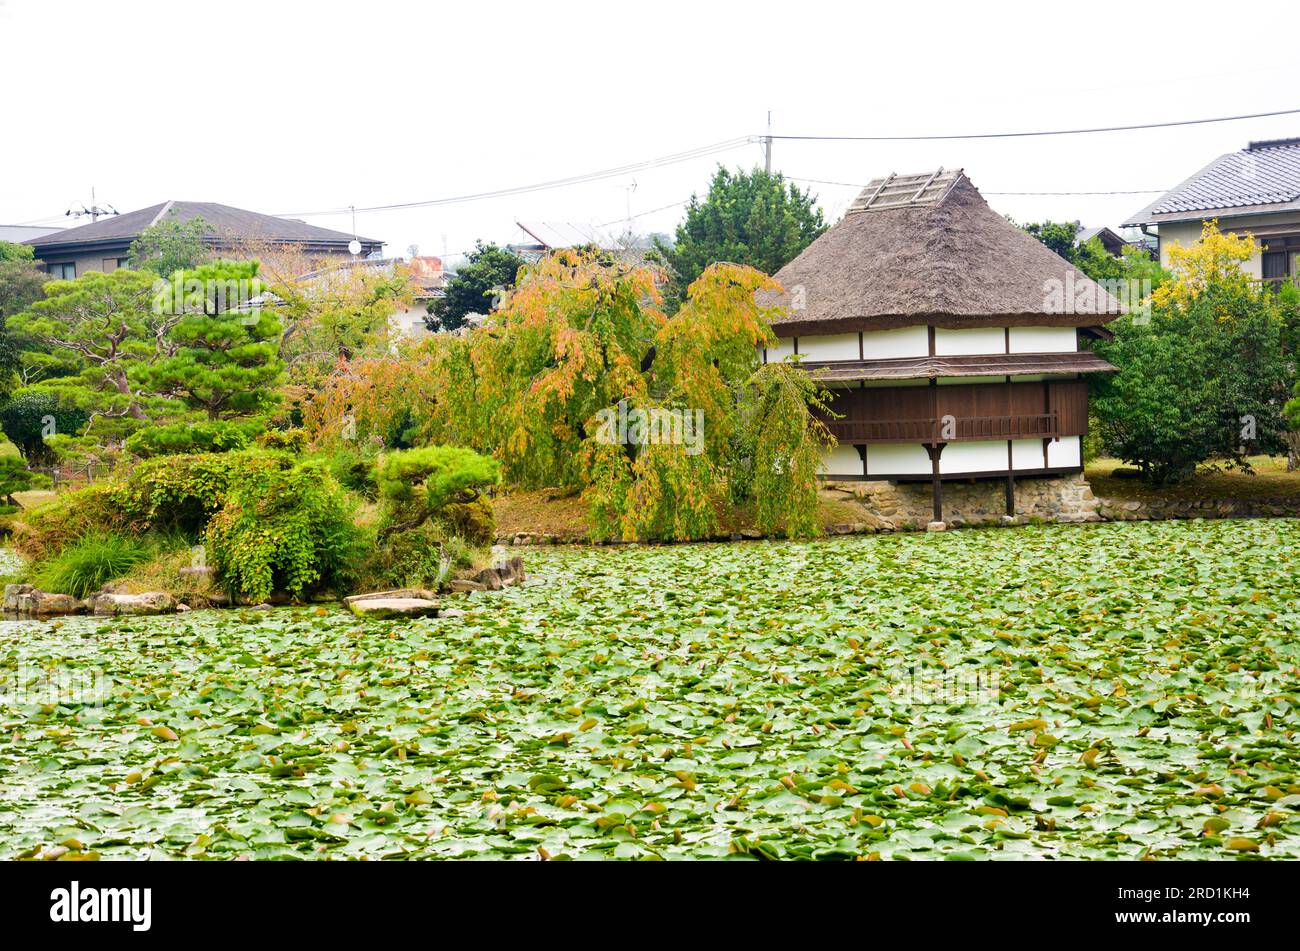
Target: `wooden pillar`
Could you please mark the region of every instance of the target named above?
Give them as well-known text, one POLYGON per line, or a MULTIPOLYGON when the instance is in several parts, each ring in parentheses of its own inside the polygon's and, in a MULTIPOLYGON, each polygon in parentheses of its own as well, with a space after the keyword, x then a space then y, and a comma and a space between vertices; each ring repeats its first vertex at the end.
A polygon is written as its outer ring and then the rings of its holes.
POLYGON ((1008 464, 1005 485, 1006 514, 1013 518, 1016 514, 1015 507, 1014 466, 1013 440, 1008 440, 1007 446, 1008 450, 1007 457, 1008 464))
POLYGON ((943 522, 942 505, 942 484, 940 468, 940 458, 945 444, 939 443, 933 443, 925 446, 932 463, 932 484, 933 522, 943 522))

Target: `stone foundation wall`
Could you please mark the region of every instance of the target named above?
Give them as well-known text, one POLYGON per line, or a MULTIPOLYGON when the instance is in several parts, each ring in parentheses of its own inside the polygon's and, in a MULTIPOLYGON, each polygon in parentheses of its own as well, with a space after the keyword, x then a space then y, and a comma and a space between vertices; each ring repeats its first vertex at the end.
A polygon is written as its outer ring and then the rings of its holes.
POLYGON ((1133 500, 1099 499, 1099 511, 1103 519, 1112 521, 1222 518, 1300 517, 1300 498, 1290 497, 1244 499, 1187 500, 1169 499, 1133 500))
MULTIPOLYGON (((853 497, 867 509, 869 530, 924 530, 933 519, 932 490, 930 483, 897 483, 865 481, 828 483, 824 491, 853 497)), ((1016 521, 1100 522, 1099 505, 1082 473, 1068 476, 1018 479, 1015 484, 1016 521)), ((1005 484, 1001 479, 975 482, 944 482, 943 487, 943 510, 945 525, 952 527, 1006 523, 1005 484)))

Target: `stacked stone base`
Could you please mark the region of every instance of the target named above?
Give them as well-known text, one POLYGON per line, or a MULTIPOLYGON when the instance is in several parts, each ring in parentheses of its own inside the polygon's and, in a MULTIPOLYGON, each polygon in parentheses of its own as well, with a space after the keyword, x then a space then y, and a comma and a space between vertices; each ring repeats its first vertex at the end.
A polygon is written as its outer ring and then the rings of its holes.
MULTIPOLYGON (((931 483, 864 482, 827 482, 825 493, 855 500, 864 507, 867 531, 924 530, 934 520, 931 483)), ((1098 504, 1083 474, 1018 480, 1015 484, 1016 522, 1046 521, 1073 523, 1102 521, 1098 504)), ((943 511, 945 524, 950 527, 1006 524, 1005 483, 999 479, 973 482, 943 482, 943 511)))

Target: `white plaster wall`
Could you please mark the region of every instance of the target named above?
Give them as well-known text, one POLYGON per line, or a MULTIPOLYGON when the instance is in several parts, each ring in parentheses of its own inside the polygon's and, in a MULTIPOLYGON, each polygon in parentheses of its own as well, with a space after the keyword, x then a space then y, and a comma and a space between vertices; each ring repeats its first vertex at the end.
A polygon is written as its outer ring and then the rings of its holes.
POLYGON ((410 307, 398 309, 389 317, 390 327, 399 335, 411 337, 419 337, 428 333, 424 320, 427 314, 426 308, 420 303, 410 307))
POLYGON ((1001 354, 1006 352, 1006 328, 996 327, 956 329, 936 328, 935 345, 936 355, 944 356, 978 354, 1001 354))
POLYGON ((1080 436, 1069 436, 1051 441, 1048 445, 1048 468, 1057 468, 1076 467, 1082 464, 1080 436))
POLYGON ((1056 353, 1077 351, 1077 330, 1072 327, 1011 327, 1010 332, 1010 353, 1056 353))
POLYGON ((930 459, 923 446, 919 444, 873 443, 867 446, 867 459, 868 475, 929 475, 932 470, 930 459))
POLYGON ((808 360, 817 361, 859 360, 859 340, 857 332, 843 334, 829 335, 799 336, 798 341, 800 354, 808 360))
POLYGON ((1043 444, 1041 439, 1027 439, 1023 440, 1014 440, 1012 444, 1012 454, 1013 466, 1015 470, 1034 470, 1044 468, 1043 444))
POLYGON ((794 353, 793 338, 788 337, 784 338, 778 338, 776 347, 766 349, 766 362, 771 363, 778 363, 794 353))
POLYGON ((868 360, 925 356, 929 354, 928 326, 910 326, 888 330, 863 332, 863 357, 868 360))
POLYGON ((940 460, 941 472, 945 474, 1005 471, 1007 464, 1007 446, 1005 441, 981 441, 977 442, 950 442, 943 450, 940 460))
POLYGON ((863 465, 857 449, 850 445, 838 445, 832 449, 823 451, 822 465, 819 471, 826 475, 840 475, 861 477, 863 473, 863 465))

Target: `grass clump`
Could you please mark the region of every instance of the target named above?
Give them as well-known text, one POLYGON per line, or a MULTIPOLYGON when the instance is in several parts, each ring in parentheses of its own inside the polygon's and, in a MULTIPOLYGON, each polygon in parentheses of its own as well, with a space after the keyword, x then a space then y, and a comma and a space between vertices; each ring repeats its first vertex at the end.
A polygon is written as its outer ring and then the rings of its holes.
POLYGON ((125 575, 138 565, 150 559, 152 554, 149 546, 139 538, 113 533, 97 533, 81 538, 38 566, 30 579, 41 590, 71 595, 80 598, 99 590, 108 582, 125 575))

